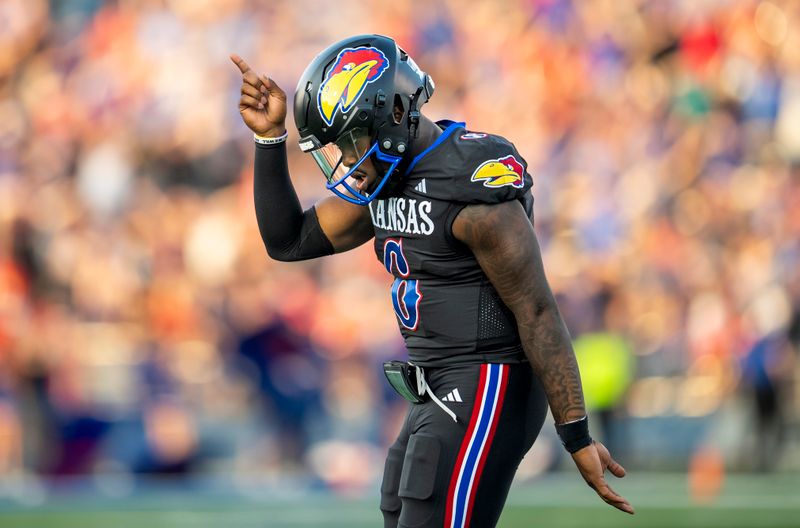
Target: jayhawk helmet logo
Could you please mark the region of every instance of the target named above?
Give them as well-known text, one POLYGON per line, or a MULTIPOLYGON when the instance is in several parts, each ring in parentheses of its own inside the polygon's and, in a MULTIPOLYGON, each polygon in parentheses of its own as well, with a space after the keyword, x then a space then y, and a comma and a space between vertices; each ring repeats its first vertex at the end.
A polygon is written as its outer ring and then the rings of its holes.
POLYGON ((373 47, 360 47, 358 48, 346 48, 340 51, 334 64, 327 74, 318 92, 318 109, 324 121, 328 126, 332 125, 335 114, 339 109, 344 114, 350 110, 364 91, 368 84, 377 80, 389 66, 389 62, 383 52, 373 47))
POLYGON ((482 163, 473 173, 471 179, 472 182, 482 181, 484 186, 492 188, 509 185, 521 189, 524 185, 524 167, 513 155, 509 155, 502 158, 488 160, 482 163))

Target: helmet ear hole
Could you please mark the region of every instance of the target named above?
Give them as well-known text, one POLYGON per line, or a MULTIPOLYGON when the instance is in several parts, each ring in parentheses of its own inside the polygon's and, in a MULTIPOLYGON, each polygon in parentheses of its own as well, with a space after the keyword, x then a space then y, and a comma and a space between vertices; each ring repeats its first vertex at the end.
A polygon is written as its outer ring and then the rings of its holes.
POLYGON ((403 123, 403 119, 405 115, 405 110, 402 98, 399 94, 395 94, 394 98, 392 114, 393 120, 396 125, 403 123))

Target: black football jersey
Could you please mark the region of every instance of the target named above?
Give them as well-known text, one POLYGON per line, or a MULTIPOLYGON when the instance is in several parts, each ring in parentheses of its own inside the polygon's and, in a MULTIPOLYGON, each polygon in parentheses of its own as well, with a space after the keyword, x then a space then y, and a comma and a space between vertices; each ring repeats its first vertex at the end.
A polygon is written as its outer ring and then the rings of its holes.
POLYGON ((519 199, 530 218, 533 204, 531 192, 532 181, 525 161, 510 142, 500 136, 466 131, 463 124, 444 121, 437 124, 445 130, 434 143, 412 161, 407 171, 403 188, 392 197, 372 201, 369 206, 375 233, 375 247, 377 258, 395 278, 391 288, 392 303, 412 361, 423 366, 485 362, 519 362, 524 358, 513 314, 501 300, 469 249, 453 237, 451 230, 453 221, 462 208, 471 204, 490 204, 519 199))

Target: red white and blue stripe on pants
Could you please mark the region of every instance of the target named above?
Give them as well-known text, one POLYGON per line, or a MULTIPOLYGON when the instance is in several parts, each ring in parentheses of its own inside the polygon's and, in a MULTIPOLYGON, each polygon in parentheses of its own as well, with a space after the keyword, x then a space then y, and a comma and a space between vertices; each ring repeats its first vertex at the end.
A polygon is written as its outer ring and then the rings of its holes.
POLYGON ((476 491, 499 420, 508 379, 509 365, 497 364, 485 364, 481 366, 480 377, 469 425, 461 445, 448 491, 445 516, 445 528, 467 528, 470 522, 476 491))

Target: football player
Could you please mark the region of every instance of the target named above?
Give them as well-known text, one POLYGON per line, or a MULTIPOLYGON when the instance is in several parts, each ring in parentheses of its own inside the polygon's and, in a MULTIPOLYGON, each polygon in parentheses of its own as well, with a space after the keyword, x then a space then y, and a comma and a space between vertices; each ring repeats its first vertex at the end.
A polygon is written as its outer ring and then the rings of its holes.
POLYGON ((258 225, 270 257, 283 261, 310 259, 352 249, 373 239, 378 260, 392 277, 391 300, 409 355, 409 362, 387 364, 387 378, 411 403, 401 433, 389 450, 382 481, 380 506, 386 527, 492 527, 497 523, 517 466, 538 436, 549 404, 560 438, 586 481, 609 505, 633 514, 630 503, 611 489, 603 476, 606 469, 619 478, 626 473, 604 446, 590 437, 579 372, 568 333, 546 279, 533 226, 532 182, 524 160, 512 143, 497 135, 467 130, 465 123, 429 120, 419 110, 434 92, 434 83, 390 37, 363 34, 334 44, 316 56, 300 78, 294 97, 294 114, 301 150, 314 156, 333 194, 303 212, 290 179, 286 151, 287 95, 271 78, 256 74, 240 56, 231 55, 243 78, 239 108, 245 124, 254 132, 256 146, 254 191, 258 225))

